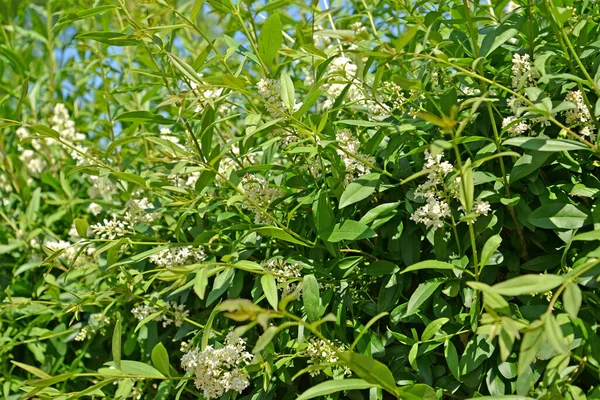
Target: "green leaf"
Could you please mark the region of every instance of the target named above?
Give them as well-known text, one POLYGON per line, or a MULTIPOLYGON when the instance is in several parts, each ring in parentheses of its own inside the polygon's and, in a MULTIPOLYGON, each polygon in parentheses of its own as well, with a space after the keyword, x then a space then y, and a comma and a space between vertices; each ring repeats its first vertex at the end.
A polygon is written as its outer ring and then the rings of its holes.
POLYGON ((569 351, 566 344, 565 339, 562 333, 560 326, 557 321, 555 317, 552 313, 546 313, 541 316, 544 325, 545 335, 546 339, 551 346, 560 354, 568 355, 569 351))
POLYGON ((542 342, 544 333, 544 326, 539 320, 533 324, 531 328, 526 331, 521 342, 518 363, 518 373, 520 377, 528 370, 531 364, 535 359, 538 350, 542 342))
POLYGON ((402 271, 401 274, 412 271, 427 269, 450 270, 457 269, 461 269, 455 265, 435 260, 426 260, 411 265, 402 271))
POLYGON ((515 296, 539 293, 544 293, 555 288, 563 283, 566 278, 563 276, 548 274, 541 275, 533 274, 525 274, 497 284, 491 287, 490 290, 494 293, 506 296, 515 296))
POLYGON ((83 219, 75 219, 75 225, 77 232, 78 233, 80 237, 85 238, 87 237, 88 229, 89 226, 87 221, 83 219))
POLYGON ((168 354, 166 349, 163 344, 160 342, 155 345, 151 353, 151 357, 152 363, 157 370, 166 376, 170 376, 169 370, 170 366, 168 354))
POLYGON ((552 154, 551 153, 536 151, 532 151, 531 153, 527 153, 522 155, 515 163, 509 175, 511 184, 539 170, 544 164, 552 154))
POLYGON ((269 69, 272 70, 278 52, 282 45, 283 39, 282 28, 279 13, 274 13, 266 19, 262 27, 258 41, 258 48, 259 54, 262 60, 269 69))
POLYGON ((51 375, 50 375, 36 367, 26 364, 11 360, 11 363, 28 372, 42 379, 47 379, 51 378, 51 375))
POLYGON ((344 352, 340 354, 341 358, 352 371, 356 373, 359 377, 372 384, 379 386, 390 393, 395 394, 397 389, 394 377, 388 368, 384 364, 369 357, 361 354, 350 352, 344 352))
POLYGON ((173 65, 178 70, 187 78, 193 83, 202 84, 203 82, 201 81, 199 76, 192 66, 191 66, 186 62, 178 57, 172 54, 167 52, 167 55, 171 61, 173 65))
POLYGON ((418 311, 423 304, 428 300, 439 287, 443 283, 443 279, 434 279, 420 284, 410 297, 405 314, 405 316, 411 315, 418 311))
POLYGON ((575 319, 576 318, 582 303, 582 295, 581 291, 576 283, 571 283, 566 286, 562 297, 563 299, 563 305, 565 310, 571 318, 575 319))
POLYGON ((365 199, 373 194, 379 182, 380 174, 376 173, 371 173, 366 175, 362 176, 350 183, 341 196, 339 207, 341 209, 365 199))
POLYGON ((217 314, 220 310, 219 305, 215 306, 217 307, 214 307, 204 327, 202 334, 200 345, 202 347, 200 347, 202 351, 208 346, 208 344, 210 337, 214 320, 217 314))
POLYGON ((528 222, 537 227, 547 229, 577 229, 587 224, 589 214, 572 204, 553 202, 548 204, 543 205, 532 212, 527 219, 528 222))
POLYGON ((115 121, 132 122, 150 122, 160 124, 171 125, 177 122, 174 120, 168 119, 163 116, 159 114, 155 114, 149 111, 145 111, 132 111, 124 112, 115 117, 115 121))
POLYGON ((75 38, 82 40, 91 40, 110 45, 115 46, 136 46, 140 44, 140 41, 131 36, 125 35, 121 33, 117 32, 101 31, 92 31, 78 34, 75 38))
POLYGON ((41 195, 41 188, 39 187, 34 190, 26 210, 25 214, 26 220, 32 223, 36 221, 38 216, 38 212, 40 207, 41 195))
POLYGON ((335 217, 329 202, 326 192, 322 191, 319 194, 313 205, 312 213, 314 222, 317 229, 317 235, 321 238, 328 237, 331 233, 335 224, 335 217))
POLYGON ((462 205, 464 210, 468 210, 469 213, 473 209, 474 195, 474 190, 473 173, 470 158, 464 164, 461 170, 461 184, 459 185, 460 201, 462 205))
POLYGON ((114 329, 112 339, 112 352, 114 364, 117 369, 121 369, 121 341, 122 335, 121 320, 117 319, 114 329))
POLYGON ((499 25, 493 30, 485 36, 481 45, 479 56, 482 57, 486 57, 490 55, 496 49, 507 41, 512 38, 519 33, 519 30, 514 28, 503 25, 499 25))
POLYGON ((380 217, 393 213, 394 211, 400 204, 398 201, 394 203, 389 203, 381 204, 372 209, 368 210, 366 214, 358 221, 364 224, 368 224, 374 221, 380 217))
POLYGON ((276 334, 279 328, 275 326, 269 326, 256 342, 255 346, 252 351, 253 354, 256 354, 263 350, 272 340, 276 334))
POLYGON ((205 295, 208 284, 208 267, 204 267, 197 272, 194 280, 194 284, 193 289, 197 296, 203 301, 205 295))
POLYGON ((591 241, 600 240, 600 230, 596 230, 588 232, 587 232, 575 235, 571 240, 574 241, 591 241))
POLYGON ((460 381, 460 377, 459 360, 457 351, 453 343, 447 338, 444 345, 444 355, 448 366, 451 373, 455 378, 456 380, 460 381))
POLYGON ((475 370, 485 361, 491 358, 495 350, 495 348, 485 335, 478 335, 470 340, 466 347, 459 364, 460 374, 463 378, 467 374, 475 370))
POLYGON ((371 229, 366 225, 362 223, 356 221, 350 220, 346 220, 341 224, 337 223, 334 227, 332 232, 326 240, 333 243, 342 241, 343 240, 350 241, 354 241, 362 239, 369 238, 377 236, 376 232, 371 229))
POLYGON ((391 262, 384 260, 378 260, 368 265, 366 269, 365 268, 365 273, 368 275, 377 277, 389 275, 396 272, 399 269, 397 265, 391 262))
POLYGON ((278 309, 278 297, 276 280, 274 276, 269 274, 266 274, 261 276, 260 280, 263 291, 270 305, 276 310, 278 309))
POLYGON ((57 27, 57 25, 62 25, 67 22, 71 22, 91 17, 105 12, 112 9, 114 9, 117 7, 114 5, 103 5, 105 6, 100 6, 85 10, 74 13, 68 13, 62 17, 58 20, 56 25, 51 29, 55 30, 57 27))
POLYGON ((295 103, 295 90, 293 82, 287 73, 283 71, 280 77, 281 98, 284 104, 290 112, 293 112, 294 107, 295 103))
POLYGON ((274 226, 264 226, 266 227, 261 227, 253 229, 252 231, 264 236, 268 236, 272 237, 292 243, 297 244, 304 246, 311 246, 310 244, 299 240, 293 237, 293 236, 282 229, 274 226))
POLYGON ((135 174, 122 172, 111 172, 111 176, 112 175, 118 179, 137 184, 138 185, 145 188, 146 184, 145 180, 141 177, 135 174))
POLYGON ((311 322, 317 321, 321 315, 320 308, 321 302, 318 282, 314 275, 311 274, 304 276, 302 290, 302 298, 305 312, 308 319, 311 322))
POLYGON ((375 387, 379 387, 378 385, 368 382, 362 379, 339 379, 335 380, 329 380, 318 384, 303 392, 296 400, 306 400, 315 398, 320 396, 324 396, 342 391, 353 390, 360 390, 375 387))
POLYGON ((436 333, 439 332, 442 326, 449 322, 449 318, 443 317, 432 321, 429 323, 423 332, 421 337, 421 341, 427 341, 435 336, 436 333))
POLYGON ((438 400, 435 390, 429 386, 425 384, 416 384, 412 385, 404 386, 396 390, 397 394, 401 399, 406 400, 438 400))
POLYGON ((409 28, 408 28, 406 32, 401 33, 396 40, 395 46, 396 52, 400 52, 414 37, 418 31, 419 29, 419 25, 415 25, 409 28))
POLYGON ((555 152, 579 150, 591 150, 586 144, 576 141, 564 139, 530 138, 532 137, 518 137, 505 140, 502 145, 515 146, 530 150, 535 150, 541 152, 555 152))
POLYGON ((492 236, 488 239, 484 245, 481 254, 480 266, 485 266, 491 258, 494 253, 499 247, 502 241, 501 235, 497 234, 492 236))
MULTIPOLYGON (((155 378, 164 380, 165 376, 153 367, 147 364, 140 362, 128 360, 121 360, 121 367, 119 368, 122 372, 142 378, 146 378, 150 379, 155 378)), ((114 362, 109 362, 104 365, 116 367, 114 362)))

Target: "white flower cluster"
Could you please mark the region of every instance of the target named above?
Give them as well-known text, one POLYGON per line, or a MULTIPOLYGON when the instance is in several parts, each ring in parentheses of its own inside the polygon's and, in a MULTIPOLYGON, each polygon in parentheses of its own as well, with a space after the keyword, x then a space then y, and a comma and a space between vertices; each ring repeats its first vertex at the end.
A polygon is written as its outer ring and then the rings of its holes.
POLYGON ((191 350, 182 356, 181 363, 182 368, 187 372, 195 375, 195 384, 197 388, 203 392, 203 396, 208 399, 217 398, 221 397, 225 392, 232 391, 236 391, 240 393, 250 385, 248 373, 242 368, 247 364, 252 361, 253 355, 246 351, 245 342, 242 338, 235 337, 233 333, 229 333, 225 339, 225 346, 216 350, 212 345, 207 346, 203 351, 197 348, 191 350))
POLYGON ((153 223, 160 215, 159 213, 149 212, 147 211, 154 208, 153 204, 145 197, 140 199, 130 199, 126 205, 131 216, 133 222, 140 222, 148 224, 153 223))
POLYGON ((88 212, 89 212, 95 216, 98 216, 102 211, 102 207, 98 204, 94 202, 91 202, 88 206, 88 212))
POLYGON ((255 175, 246 174, 241 181, 242 188, 245 194, 251 203, 246 202, 242 206, 243 208, 255 213, 255 217, 254 222, 257 224, 268 224, 272 222, 269 216, 265 215, 262 210, 266 210, 272 202, 282 195, 282 193, 279 189, 270 187, 268 181, 255 175))
POLYGON ((54 252, 64 250, 61 255, 61 259, 63 257, 70 266, 72 264, 76 266, 82 265, 91 261, 91 257, 94 251, 95 251, 93 247, 87 247, 85 251, 78 255, 80 250, 80 246, 63 240, 55 241, 46 242, 45 245, 50 251, 54 253, 54 252))
POLYGON ((571 91, 566 95, 565 101, 573 103, 576 107, 573 109, 569 109, 565 111, 567 125, 574 125, 581 126, 580 134, 585 137, 589 137, 591 141, 596 141, 595 127, 591 119, 590 113, 584 101, 581 91, 577 90, 578 91, 571 91))
POLYGON ((427 181, 423 183, 416 188, 414 193, 415 197, 420 197, 426 199, 426 204, 417 209, 413 214, 410 219, 418 223, 422 223, 428 228, 432 227, 434 230, 443 227, 444 223, 444 219, 450 216, 450 207, 444 189, 444 179, 453 169, 453 165, 446 161, 442 161, 443 154, 438 154, 434 157, 427 150, 425 153, 425 164, 422 170, 429 170, 427 181))
POLYGON ((90 175, 89 178, 92 184, 88 189, 87 193, 91 199, 102 198, 106 196, 110 196, 117 193, 117 188, 115 184, 110 180, 108 176, 100 176, 90 175))
POLYGON ((279 84, 276 80, 272 79, 263 79, 258 82, 257 87, 259 94, 267 104, 267 109, 274 117, 278 117, 282 116, 286 108, 281 98, 281 89, 279 84))
POLYGON ((30 149, 23 149, 20 154, 19 158, 23 164, 28 170, 31 175, 35 177, 39 177, 42 172, 47 168, 47 163, 43 156, 30 149))
MULTIPOLYGON (((332 364, 338 362, 339 358, 336 352, 341 352, 346 351, 344 347, 340 345, 338 346, 329 341, 321 339, 309 339, 307 347, 305 351, 310 358, 308 362, 310 364, 321 366, 324 368, 328 365, 325 364, 332 364)), ((309 372, 312 377, 319 375, 321 369, 317 369, 309 372)), ((351 371, 345 366, 343 368, 345 375, 350 375, 351 371)))
POLYGON ((351 59, 345 56, 341 56, 334 59, 328 66, 327 72, 329 77, 327 85, 326 83, 323 87, 326 91, 327 98, 323 103, 323 108, 328 109, 332 107, 338 97, 340 96, 347 85, 351 84, 346 94, 347 98, 352 102, 362 101, 364 97, 361 92, 359 87, 353 83, 358 69, 351 59))
POLYGON ((344 181, 344 186, 347 186, 358 176, 364 175, 370 172, 370 168, 364 163, 356 159, 357 158, 371 164, 375 164, 375 159, 373 157, 359 152, 360 142, 354 138, 351 131, 347 129, 342 129, 337 132, 336 137, 340 148, 337 149, 337 153, 341 158, 346 168, 346 175, 344 181), (356 157, 351 157, 348 153, 349 153, 356 157))
POLYGON ((199 246, 196 248, 190 245, 191 246, 174 247, 168 248, 150 256, 150 261, 158 266, 167 268, 177 266, 182 266, 189 265, 200 262, 206 258, 203 248, 199 246))
MULTIPOLYGON (((205 88, 201 85, 195 82, 191 82, 190 87, 196 96, 197 106, 196 104, 195 112, 198 113, 202 111, 207 105, 211 105, 216 100, 223 94, 223 88, 215 89, 207 85, 207 88, 205 88)), ((203 77, 203 74, 198 74, 199 79, 203 77)))
POLYGON ((181 187, 190 188, 194 188, 201 174, 201 171, 191 171, 193 172, 185 173, 180 175, 172 174, 167 177, 172 182, 174 186, 181 187))
POLYGON ((354 32, 355 35, 358 36, 363 33, 367 31, 367 28, 359 21, 358 21, 351 24, 350 27, 354 32))
MULTIPOLYGON (((230 148, 230 154, 223 157, 219 164, 218 173, 228 178, 231 171, 234 171, 240 168, 240 162, 242 166, 255 164, 257 161, 255 155, 252 153, 247 153, 243 155, 240 154, 240 150, 238 145, 234 143, 230 148)), ((220 183, 224 183, 224 180, 217 174, 216 180, 220 183)))
MULTIPOLYGON (((81 133, 77 132, 74 121, 70 119, 70 115, 66 106, 59 102, 54 108, 53 115, 50 119, 51 128, 59 133, 61 139, 76 149, 63 145, 62 146, 70 155, 74 159, 78 165, 87 165, 87 158, 84 156, 89 150, 77 143, 86 139, 86 135, 81 133)), ((46 139, 46 144, 49 144, 50 139, 46 139)))
POLYGON ((294 282, 288 283, 291 278, 301 278, 303 265, 297 262, 290 263, 286 263, 284 259, 280 257, 276 257, 262 263, 263 268, 267 271, 277 275, 276 279, 279 285, 287 284, 283 287, 282 298, 294 291, 298 284, 294 282))
POLYGON ((133 233, 133 227, 131 223, 131 219, 130 215, 126 212, 124 220, 120 220, 115 217, 111 220, 105 218, 102 223, 98 223, 90 227, 93 233, 97 236, 102 239, 111 240, 133 233))
POLYGON ((530 58, 529 54, 522 55, 515 53, 512 59, 512 87, 515 89, 520 89, 523 87, 536 87, 537 72, 531 67, 530 58))
POLYGON ((377 120, 382 120, 388 118, 394 110, 403 110, 405 104, 407 100, 404 96, 402 88, 393 82, 386 81, 381 84, 380 89, 377 93, 373 93, 372 97, 363 101, 368 110, 370 119, 377 120))
POLYGON ((131 311, 135 318, 141 321, 157 311, 157 309, 153 307, 149 306, 145 304, 141 304, 131 310, 133 311, 131 311))
MULTIPOLYGON (((163 321, 162 327, 166 327, 173 324, 177 327, 181 327, 186 319, 189 315, 189 310, 186 310, 185 305, 172 301, 167 301, 165 306, 166 312, 156 318, 156 321, 163 321)), ((135 318, 141 321, 151 315, 159 311, 157 308, 143 304, 134 307, 131 311, 135 318)))
POLYGON ((111 321, 109 317, 108 317, 102 313, 94 313, 96 314, 91 314, 88 320, 88 325, 84 327, 79 331, 74 340, 79 341, 83 341, 87 339, 90 339, 92 334, 97 333, 104 335, 107 333, 105 327, 109 325, 111 321))
MULTIPOLYGON (((502 129, 507 128, 508 135, 512 137, 522 136, 530 130, 532 124, 540 123, 545 126, 551 125, 547 117, 542 116, 530 119, 530 121, 518 121, 519 111, 527 106, 525 101, 513 95, 508 101, 508 104, 514 114, 504 118, 502 122, 502 129)), ((525 97, 528 94, 523 89, 529 87, 536 87, 538 75, 537 71, 532 67, 528 53, 523 55, 515 53, 512 59, 512 87, 517 91, 522 92, 525 97)))

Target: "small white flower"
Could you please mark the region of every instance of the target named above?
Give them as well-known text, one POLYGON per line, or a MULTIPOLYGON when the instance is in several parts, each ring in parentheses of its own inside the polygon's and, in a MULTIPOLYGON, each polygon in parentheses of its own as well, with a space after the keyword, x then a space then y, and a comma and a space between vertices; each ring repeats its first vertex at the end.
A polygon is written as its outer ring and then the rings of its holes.
POLYGON ((208 399, 217 398, 221 397, 226 391, 235 391, 240 393, 250 385, 248 373, 242 368, 252 360, 254 356, 246 351, 245 342, 242 338, 237 337, 230 333, 225 339, 224 347, 216 349, 211 345, 208 346, 202 351, 198 348, 191 349, 184 354, 181 360, 181 366, 187 372, 195 375, 195 384, 197 388, 203 392, 203 396, 208 399))
POLYGON ((168 268, 172 267, 189 265, 201 262, 206 258, 203 248, 200 246, 196 247, 189 245, 191 246, 172 247, 162 250, 158 253, 150 256, 150 261, 160 267, 168 268))

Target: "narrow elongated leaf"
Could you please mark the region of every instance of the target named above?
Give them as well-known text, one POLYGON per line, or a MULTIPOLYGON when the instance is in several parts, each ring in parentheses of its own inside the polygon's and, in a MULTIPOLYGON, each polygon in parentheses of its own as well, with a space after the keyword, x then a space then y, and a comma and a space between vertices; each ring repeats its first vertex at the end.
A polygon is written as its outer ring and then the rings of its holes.
POLYGON ((576 229, 580 228, 586 224, 589 216, 586 212, 571 204, 565 203, 551 203, 541 206, 532 212, 527 219, 529 223, 537 227, 547 229, 576 229))
POLYGON ((430 322, 427 326, 423 332, 421 339, 422 341, 426 341, 434 337, 436 333, 440 330, 442 326, 446 324, 449 320, 448 318, 442 317, 430 322))
POLYGON ((169 371, 170 367, 169 359, 167 351, 163 344, 160 342, 152 349, 151 357, 152 363, 157 370, 166 376, 170 375, 169 371))
POLYGON ((450 270, 455 269, 460 269, 460 268, 452 264, 435 260, 426 260, 411 265, 405 269, 401 273, 403 274, 407 272, 426 269, 450 270))
POLYGON ((529 137, 515 137, 507 140, 503 142, 504 145, 515 146, 530 150, 534 150, 542 152, 555 152, 579 150, 591 150, 588 146, 583 143, 571 140, 563 139, 535 138, 529 137))
POLYGON ((550 274, 541 275, 531 274, 527 274, 496 284, 490 288, 492 292, 502 295, 509 296, 515 296, 539 293, 543 293, 553 289, 563 283, 566 277, 562 276, 550 274))
MULTIPOLYGON (((121 366, 120 370, 125 373, 136 376, 136 377, 152 379, 153 378, 165 378, 165 376, 153 367, 147 364, 141 362, 128 360, 121 360, 121 366)), ((114 362, 109 362, 104 365, 116 367, 114 362)))
POLYGON ((518 363, 518 372, 519 376, 523 375, 527 371, 534 360, 538 350, 541 344, 544 333, 544 325, 538 321, 534 323, 532 328, 526 331, 521 342, 518 363))
POLYGON ((290 77, 286 72, 282 72, 280 78, 281 98, 284 104, 290 112, 294 110, 293 109, 295 104, 295 93, 294 84, 290 77))
POLYGON ((484 245, 481 254, 480 266, 485 266, 491 258, 494 253, 499 247, 502 241, 502 237, 498 234, 489 238, 484 245))
POLYGON ((259 338, 256 342, 254 349, 251 351, 255 354, 259 353, 261 351, 270 343, 277 332, 278 331, 278 327, 274 326, 269 326, 266 330, 259 338))
POLYGON ((378 387, 378 385, 368 382, 362 379, 343 379, 339 380, 331 380, 319 383, 302 393, 296 400, 306 400, 335 393, 342 391, 353 390, 360 390, 374 387, 378 387))
POLYGON ((282 28, 279 13, 274 13, 266 19, 262 27, 258 41, 258 46, 259 54, 263 62, 271 69, 272 69, 278 52, 281 47, 283 40, 282 28))
POLYGON ((420 284, 410 297, 406 311, 405 316, 411 315, 419 310, 421 305, 427 301, 439 287, 444 281, 440 279, 434 279, 420 284))
POLYGON ((113 360, 116 368, 119 369, 121 368, 121 341, 122 335, 121 320, 117 319, 114 329, 112 339, 112 350, 113 360))
POLYGON ((327 241, 335 243, 343 240, 350 241, 354 241, 362 239, 369 238, 377 236, 377 234, 371 229, 368 226, 357 221, 350 220, 346 220, 341 224, 337 223, 334 227, 332 232, 327 239, 327 241))
POLYGON ((277 291, 276 280, 274 276, 269 274, 264 274, 266 275, 262 275, 260 280, 263 291, 270 305, 276 310, 278 309, 278 295, 277 291))
POLYGON ((451 373, 456 379, 460 381, 460 377, 459 360, 457 351, 454 345, 451 341, 447 339, 444 346, 444 355, 448 366, 451 373))
POLYGON ((341 209, 365 199, 373 194, 379 182, 380 173, 371 173, 361 177, 350 183, 341 196, 339 207, 341 209))
POLYGON ((554 315, 550 313, 545 313, 542 317, 543 322, 544 320, 545 337, 548 342, 555 350, 561 354, 568 355, 568 349, 563 335, 560 326, 557 321, 554 315))
POLYGON ((140 111, 130 111, 122 113, 115 117, 115 121, 132 122, 149 122, 161 124, 175 124, 177 121, 170 119, 164 117, 164 116, 147 111, 142 110, 140 111))
POLYGON ((261 227, 253 229, 253 231, 262 235, 272 237, 292 243, 297 244, 304 246, 310 246, 310 244, 299 240, 294 237, 290 234, 282 229, 274 226, 264 226, 266 227, 261 227))
POLYGON ((350 352, 341 352, 341 358, 353 372, 355 372, 359 377, 372 384, 377 385, 390 393, 395 394, 397 390, 395 380, 391 372, 384 364, 369 357, 361 354, 350 352))
POLYGON ((302 291, 302 296, 304 307, 305 312, 307 317, 310 322, 313 322, 319 319, 321 315, 320 310, 320 305, 321 303, 319 289, 319 285, 317 280, 313 274, 304 276, 302 291))
POLYGON ((581 291, 576 283, 570 283, 566 287, 562 297, 563 301, 564 308, 572 319, 576 318, 582 303, 582 295, 581 291))

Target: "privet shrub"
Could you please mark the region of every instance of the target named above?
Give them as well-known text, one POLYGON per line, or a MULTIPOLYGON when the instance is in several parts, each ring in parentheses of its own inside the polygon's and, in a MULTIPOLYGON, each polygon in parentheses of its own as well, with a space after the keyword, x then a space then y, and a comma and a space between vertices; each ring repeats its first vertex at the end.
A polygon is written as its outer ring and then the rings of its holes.
POLYGON ((598 1, 545 0, 497 1, 283 1, 181 0, 129 1, 1 0, 1 234, 0 378, 3 398, 270 399, 318 398, 385 399, 500 398, 599 399, 600 152, 598 138, 600 111, 600 38, 598 1))

